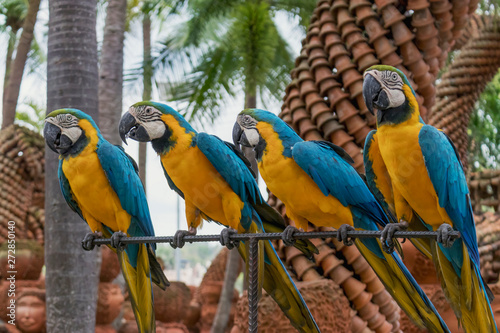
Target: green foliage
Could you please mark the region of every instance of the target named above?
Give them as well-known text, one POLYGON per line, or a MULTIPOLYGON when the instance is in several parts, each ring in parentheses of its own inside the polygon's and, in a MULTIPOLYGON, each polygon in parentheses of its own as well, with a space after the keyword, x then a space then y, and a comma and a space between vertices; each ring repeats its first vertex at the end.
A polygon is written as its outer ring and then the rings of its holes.
POLYGON ((38 104, 34 101, 30 101, 24 105, 28 107, 26 110, 22 109, 18 109, 16 112, 16 116, 15 123, 29 128, 33 130, 38 133, 42 134, 43 131, 45 115, 46 111, 44 106, 38 104))
MULTIPOLYGON (((315 5, 315 1, 297 0, 290 1, 240 0, 192 0, 187 2, 187 9, 190 16, 183 28, 178 30, 173 40, 189 55, 192 65, 184 66, 186 73, 181 81, 174 81, 170 78, 166 78, 163 83, 164 93, 171 100, 181 103, 182 109, 187 117, 202 124, 216 119, 228 100, 243 92, 246 97, 257 97, 264 107, 271 103, 282 99, 286 85, 290 82, 290 72, 293 67, 294 55, 285 38, 280 34, 275 16, 282 13, 298 20, 304 31, 315 5)), ((158 66, 173 65, 160 60, 158 66)))
POLYGON ((471 115, 469 125, 468 132, 470 140, 469 157, 473 170, 480 170, 486 168, 498 168, 500 155, 500 134, 498 129, 500 126, 500 71, 486 87, 484 91, 481 95, 475 109, 471 115))

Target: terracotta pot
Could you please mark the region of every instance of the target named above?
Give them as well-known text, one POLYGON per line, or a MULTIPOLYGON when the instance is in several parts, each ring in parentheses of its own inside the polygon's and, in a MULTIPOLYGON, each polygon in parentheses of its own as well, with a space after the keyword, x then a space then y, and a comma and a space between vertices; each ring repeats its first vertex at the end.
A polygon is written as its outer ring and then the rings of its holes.
POLYGON ((429 7, 429 3, 428 0, 408 0, 407 9, 410 9, 415 11, 427 8, 429 7))
POLYGON ((341 126, 333 115, 332 113, 328 114, 325 113, 323 114, 317 118, 317 128, 321 130, 325 138, 328 138, 330 134, 338 130, 338 126, 341 126))
POLYGON ((363 26, 364 24, 365 26, 364 21, 370 18, 376 19, 378 16, 372 9, 370 4, 366 6, 361 6, 356 8, 356 24, 359 26, 363 26))
POLYGON ((293 123, 295 124, 299 122, 304 119, 309 119, 310 116, 305 109, 306 108, 298 108, 300 109, 296 109, 292 114, 293 123))
POLYGON ((396 22, 391 26, 391 30, 393 34, 394 41, 394 45, 401 46, 413 40, 415 36, 413 34, 404 23, 400 22, 396 22))
POLYGON ((398 56, 395 52, 397 48, 386 38, 385 37, 381 37, 374 42, 374 45, 378 58, 382 59, 389 58, 390 56, 394 57, 394 55, 398 56))
POLYGON ((318 89, 321 96, 327 96, 327 91, 336 87, 340 87, 341 85, 338 81, 333 78, 333 74, 332 73, 330 78, 326 78, 322 80, 317 80, 318 89))
POLYGON ((351 325, 350 327, 352 332, 358 332, 363 333, 367 327, 367 323, 362 319, 358 316, 353 316, 353 317, 351 320, 351 325))
POLYGON ((350 96, 351 98, 355 98, 355 94, 357 93, 361 93, 362 91, 362 86, 363 78, 361 74, 356 70, 354 68, 343 73, 342 77, 344 86, 344 89, 346 89, 350 92, 350 96))
POLYGON ((367 0, 353 0, 349 1, 349 11, 352 13, 359 9, 359 8, 366 7, 371 7, 372 4, 367 0))
POLYGON ((355 22, 355 18, 353 18, 350 14, 348 10, 348 8, 344 7, 340 8, 339 8, 337 12, 337 24, 338 28, 342 30, 344 26, 345 25, 349 23, 353 23, 355 22))
POLYGON ((397 8, 392 5, 389 5, 383 9, 382 12, 382 17, 384 24, 384 28, 386 28, 393 27, 395 24, 404 20, 404 16, 397 10, 397 8))
MULTIPOLYGON (((190 289, 183 282, 172 281, 170 286, 164 291, 154 285, 153 289, 154 293, 155 313, 156 319, 162 322, 180 322, 187 315, 191 297, 190 289)), ((207 283, 203 284, 200 291, 201 293, 201 298, 203 301, 212 302, 215 298, 215 303, 217 303, 222 286, 222 282, 218 283, 207 283)))
POLYGON ((328 59, 330 64, 336 64, 336 59, 342 57, 346 57, 349 59, 347 56, 349 55, 348 51, 345 49, 344 45, 339 43, 339 44, 332 45, 328 50, 328 59))
POLYGON ((0 276, 6 277, 9 271, 16 271, 16 280, 37 280, 40 276, 41 271, 44 264, 44 252, 43 248, 36 240, 22 239, 16 239, 15 254, 8 251, 8 244, 6 241, 0 248, 0 276), (14 255, 15 259, 14 265, 9 259, 9 255, 14 255), (13 267, 10 266, 12 263, 13 267))
POLYGON ((415 63, 419 61, 423 58, 420 52, 416 46, 411 42, 405 44, 400 46, 400 49, 403 60, 403 63, 407 66, 415 63))
POLYGON ((100 282, 98 290, 98 298, 96 314, 96 323, 100 325, 104 325, 111 324, 113 321, 120 313, 125 299, 120 287, 119 285, 113 284, 109 282, 100 282))
MULTIPOLYGON (((328 136, 330 139, 330 141, 339 146, 340 146, 345 149, 348 145, 348 144, 354 140, 352 136, 351 136, 344 130, 339 130, 341 131, 336 131, 332 133, 328 136)), ((326 131, 325 134, 326 136, 326 131)))
POLYGON ((347 98, 348 98, 348 94, 347 94, 339 87, 334 87, 334 88, 327 91, 327 95, 330 102, 331 107, 335 108, 336 105, 343 100, 347 98))
POLYGON ((117 277, 120 272, 120 267, 118 259, 117 254, 110 249, 106 246, 102 246, 101 249, 102 259, 100 275, 100 282, 111 282, 117 277))
POLYGON ((329 107, 324 103, 322 102, 323 103, 318 103, 312 106, 311 105, 310 111, 312 118, 311 116, 311 120, 315 123, 317 123, 317 118, 323 114, 324 113, 328 113, 326 114, 331 115, 331 111, 329 107))
POLYGON ((307 95, 311 93, 317 93, 317 89, 313 80, 306 79, 308 80, 303 80, 303 81, 299 83, 300 91, 300 98, 304 100, 307 95))
POLYGON ((352 62, 350 58, 351 57, 345 56, 335 57, 335 66, 337 70, 337 75, 341 75, 344 72, 350 69, 355 69, 356 67, 352 62))

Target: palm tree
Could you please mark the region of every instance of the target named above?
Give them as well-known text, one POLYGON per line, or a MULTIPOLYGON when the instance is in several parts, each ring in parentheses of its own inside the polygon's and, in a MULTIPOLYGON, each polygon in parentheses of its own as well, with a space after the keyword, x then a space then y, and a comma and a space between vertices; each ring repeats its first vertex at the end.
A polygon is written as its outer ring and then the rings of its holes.
POLYGON ((171 85, 165 85, 167 94, 175 101, 187 102, 186 113, 191 119, 214 121, 218 116, 227 97, 233 98, 243 91, 245 97, 244 108, 255 107, 258 99, 265 107, 271 101, 281 99, 285 88, 290 79, 289 73, 293 66, 294 56, 287 42, 279 32, 277 23, 273 19, 279 12, 298 19, 300 24, 304 29, 315 6, 315 1, 299 0, 294 1, 238 0, 233 1, 223 0, 212 0, 210 1, 188 1, 188 9, 191 16, 187 24, 187 32, 179 38, 184 40, 184 48, 196 47, 194 66, 188 73, 185 81, 171 85))
MULTIPOLYGON (((87 225, 75 213, 70 210, 62 196, 57 178, 58 156, 48 149, 45 153, 45 222, 45 253, 46 277, 47 332, 94 332, 99 271, 99 264, 96 253, 86 252, 81 248, 81 240, 89 230, 87 225)), ((47 71, 47 112, 64 107, 73 107, 83 110, 98 121, 98 81, 96 27, 96 0, 49 0, 48 66, 47 71)))
POLYGON ((4 101, 12 62, 12 58, 17 38, 17 33, 21 28, 28 9, 27 2, 24 0, 5 0, 0 2, 0 12, 5 18, 5 23, 2 29, 9 35, 7 48, 5 72, 4 77, 4 85, 2 102, 4 101))
POLYGON ((121 144, 121 140, 117 128, 121 116, 122 108, 123 86, 123 55, 127 10, 127 0, 109 0, 107 6, 106 17, 101 54, 99 74, 99 111, 100 129, 105 139, 112 143, 117 145, 121 144))
MULTIPOLYGON (((186 2, 191 16, 187 24, 185 34, 178 36, 178 40, 184 41, 183 48, 192 50, 194 66, 190 69, 184 81, 172 84, 168 82, 165 86, 167 93, 172 95, 172 100, 186 103, 185 113, 194 121, 214 121, 219 115, 228 98, 235 98, 239 93, 244 92, 244 108, 256 108, 258 99, 266 106, 270 100, 280 100, 290 77, 294 56, 287 42, 279 33, 277 24, 273 19, 278 12, 282 12, 298 19, 304 30, 315 7, 315 1, 301 0, 290 1, 242 0, 195 0, 186 2)), ((212 328, 212 332, 222 331, 227 325, 229 308, 231 303, 232 292, 237 275, 239 257, 236 250, 229 252, 224 284, 216 316, 212 328)), ((165 43, 168 47, 161 54, 166 55, 160 64, 165 64, 172 59, 172 39, 165 43)), ((252 163, 252 168, 257 175, 258 170, 252 150, 243 151, 252 163)))
POLYGON ((25 66, 28 58, 28 54, 31 49, 31 45, 34 35, 34 29, 40 4, 40 0, 30 0, 27 12, 23 22, 21 35, 18 44, 16 54, 16 58, 13 60, 12 67, 8 74, 8 83, 6 88, 4 88, 3 114, 2 129, 14 123, 16 107, 25 66))

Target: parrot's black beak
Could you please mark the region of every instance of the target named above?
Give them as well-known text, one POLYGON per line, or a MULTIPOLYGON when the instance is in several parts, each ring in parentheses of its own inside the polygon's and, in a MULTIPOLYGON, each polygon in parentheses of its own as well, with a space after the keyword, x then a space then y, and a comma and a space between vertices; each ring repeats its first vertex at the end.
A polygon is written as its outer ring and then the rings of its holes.
POLYGON ((248 147, 252 147, 247 139, 243 129, 241 127, 237 121, 234 125, 232 133, 233 141, 237 149, 241 151, 241 149, 240 145, 242 145, 248 147))
POLYGON ((126 138, 128 137, 134 140, 141 142, 146 142, 151 141, 149 135, 144 127, 138 123, 135 117, 128 112, 126 112, 122 117, 120 121, 119 128, 119 133, 122 140, 127 145, 126 138))
POLYGON ((374 115, 374 107, 379 110, 384 110, 388 108, 390 103, 386 92, 382 88, 381 84, 371 74, 367 73, 364 78, 363 87, 362 91, 365 103, 369 111, 374 115))
POLYGON ((58 154, 64 155, 72 146, 73 144, 70 138, 63 134, 62 133, 60 128, 52 123, 46 122, 44 128, 44 137, 47 144, 50 149, 58 154))

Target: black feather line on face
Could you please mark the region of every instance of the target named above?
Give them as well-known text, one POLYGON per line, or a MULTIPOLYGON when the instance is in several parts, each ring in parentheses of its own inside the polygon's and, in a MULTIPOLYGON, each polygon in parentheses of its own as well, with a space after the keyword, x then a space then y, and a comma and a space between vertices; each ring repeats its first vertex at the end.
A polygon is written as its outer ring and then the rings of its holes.
POLYGON ((409 101, 406 99, 404 103, 397 107, 384 110, 377 110, 377 123, 380 125, 395 124, 399 124, 404 122, 411 118, 413 112, 409 105, 409 101))
POLYGON ((254 149, 256 153, 256 158, 259 162, 262 160, 263 154, 267 146, 267 142, 259 135, 259 141, 257 145, 256 145, 254 149))
POLYGON ((66 152, 60 154, 64 157, 72 156, 72 157, 77 155, 88 145, 89 141, 89 140, 85 134, 85 131, 82 130, 82 133, 78 139, 66 152))
POLYGON ((153 149, 154 149, 157 154, 162 155, 169 151, 169 150, 175 146, 176 142, 176 141, 172 139, 172 135, 173 133, 169 126, 163 122, 164 126, 165 124, 165 129, 164 133, 160 138, 154 139, 151 141, 153 149))

